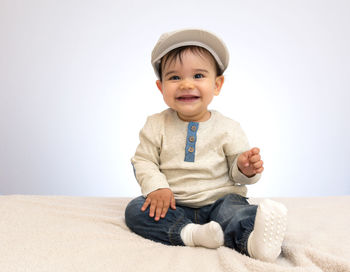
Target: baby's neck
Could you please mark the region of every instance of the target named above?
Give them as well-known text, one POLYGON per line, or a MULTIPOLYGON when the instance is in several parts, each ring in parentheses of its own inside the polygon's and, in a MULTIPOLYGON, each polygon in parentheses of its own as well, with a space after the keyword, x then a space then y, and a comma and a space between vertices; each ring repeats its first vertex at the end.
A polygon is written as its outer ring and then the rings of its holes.
POLYGON ((177 112, 177 116, 183 121, 188 122, 204 122, 209 120, 211 116, 211 112, 209 111, 207 111, 203 114, 202 114, 194 116, 185 116, 178 113, 180 112, 177 112))

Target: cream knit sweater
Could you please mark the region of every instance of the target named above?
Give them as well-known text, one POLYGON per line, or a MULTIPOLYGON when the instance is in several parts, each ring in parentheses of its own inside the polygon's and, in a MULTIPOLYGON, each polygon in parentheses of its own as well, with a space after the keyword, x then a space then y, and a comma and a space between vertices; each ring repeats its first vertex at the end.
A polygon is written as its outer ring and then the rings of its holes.
POLYGON ((140 133, 140 143, 132 160, 136 178, 141 187, 142 193, 145 197, 152 191, 162 188, 170 188, 174 194, 177 204, 196 208, 214 203, 217 199, 231 193, 235 193, 245 196, 247 192, 246 185, 257 182, 260 177, 260 173, 249 179, 237 169, 237 159, 239 154, 250 149, 246 136, 238 123, 222 115, 216 111, 211 111, 211 116, 209 120, 194 124, 199 127, 195 132, 191 131, 192 125, 179 119, 176 112, 170 108, 160 113, 150 116, 140 133), (194 161, 185 161, 185 153, 194 156, 194 161), (191 143, 194 148, 190 151, 186 143, 191 143))

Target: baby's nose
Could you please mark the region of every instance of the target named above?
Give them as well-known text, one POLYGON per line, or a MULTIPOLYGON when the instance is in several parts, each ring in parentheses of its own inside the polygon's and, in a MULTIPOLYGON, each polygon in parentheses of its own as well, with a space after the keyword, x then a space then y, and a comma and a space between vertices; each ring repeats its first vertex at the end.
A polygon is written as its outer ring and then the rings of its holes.
POLYGON ((194 84, 189 80, 184 80, 181 82, 180 89, 183 90, 190 89, 194 89, 194 84))

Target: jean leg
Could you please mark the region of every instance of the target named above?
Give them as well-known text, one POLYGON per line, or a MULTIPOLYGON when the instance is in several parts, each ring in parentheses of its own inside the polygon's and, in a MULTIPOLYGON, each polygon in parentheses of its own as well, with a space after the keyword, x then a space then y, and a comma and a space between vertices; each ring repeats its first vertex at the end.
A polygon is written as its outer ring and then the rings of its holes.
POLYGON ((149 216, 149 206, 144 212, 140 210, 145 201, 145 197, 141 196, 134 199, 127 205, 125 212, 125 220, 127 225, 132 231, 141 236, 148 239, 165 244, 170 245, 184 245, 180 235, 182 228, 186 225, 191 222, 186 216, 184 211, 181 207, 177 206, 175 210, 169 209, 165 217, 160 219, 159 221, 155 221, 152 217, 149 216))
POLYGON ((224 232, 224 245, 228 247, 232 248, 239 252, 243 254, 248 255, 247 244, 249 236, 252 231, 254 227, 254 223, 257 209, 257 205, 250 205, 245 197, 235 194, 230 194, 216 201, 213 205, 211 209, 210 216, 210 220, 218 222, 221 226, 224 232))

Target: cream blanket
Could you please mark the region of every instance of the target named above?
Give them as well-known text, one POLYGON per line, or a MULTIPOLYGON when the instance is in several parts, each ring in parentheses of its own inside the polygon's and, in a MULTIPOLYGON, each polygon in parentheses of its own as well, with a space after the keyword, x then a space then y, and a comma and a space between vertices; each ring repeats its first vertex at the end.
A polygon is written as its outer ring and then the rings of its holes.
MULTIPOLYGON (((15 195, 11 196, 0 196, 0 272, 45 271, 45 272, 96 271, 106 272, 113 271, 201 271, 235 271, 239 272, 250 271, 350 271, 350 196, 338 197, 304 198, 288 198, 276 199, 286 205, 289 210, 288 227, 282 255, 275 263, 266 263, 255 260, 224 247, 214 250, 209 249, 174 246, 167 246, 144 239, 129 231, 124 222, 124 209, 130 199, 116 198, 69 197, 57 196, 28 196, 15 195)), ((259 198, 251 201, 257 203, 259 198)))

